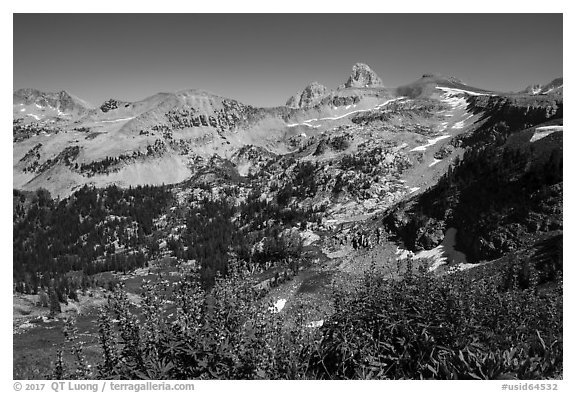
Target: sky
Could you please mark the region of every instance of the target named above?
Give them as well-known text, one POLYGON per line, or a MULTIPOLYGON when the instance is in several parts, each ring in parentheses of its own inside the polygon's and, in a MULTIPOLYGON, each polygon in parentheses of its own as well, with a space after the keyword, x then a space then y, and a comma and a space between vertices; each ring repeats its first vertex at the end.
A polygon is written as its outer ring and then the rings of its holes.
POLYGON ((99 105, 110 97, 134 102, 159 92, 171 92, 191 88, 199 88, 252 105, 269 107, 280 105, 311 82, 316 81, 332 89, 345 82, 355 62, 365 62, 380 76, 386 86, 395 87, 415 81, 425 72, 457 77, 472 86, 499 91, 518 91, 533 83, 546 83, 562 75, 563 14, 13 14, 13 89, 29 87, 45 91, 66 90, 94 105, 99 105))

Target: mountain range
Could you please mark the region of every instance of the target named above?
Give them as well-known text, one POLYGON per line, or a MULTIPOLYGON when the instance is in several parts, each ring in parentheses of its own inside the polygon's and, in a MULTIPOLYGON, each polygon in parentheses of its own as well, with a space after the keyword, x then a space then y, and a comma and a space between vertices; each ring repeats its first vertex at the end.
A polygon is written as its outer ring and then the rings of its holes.
MULTIPOLYGON (((85 184, 100 186, 179 183, 193 175, 195 163, 217 155, 225 159, 237 158, 239 150, 247 146, 253 146, 275 154, 288 154, 337 127, 350 126, 367 117, 387 113, 409 129, 427 123, 432 135, 451 129, 451 134, 462 132, 479 117, 466 109, 465 98, 469 96, 498 96, 499 93, 468 86, 456 78, 426 74, 413 83, 395 88, 385 87, 380 77, 367 64, 357 63, 344 83, 332 91, 315 81, 287 100, 286 107, 258 108, 204 91, 192 89, 169 93, 159 93, 136 102, 128 102, 113 98, 95 107, 65 91, 51 93, 30 89, 20 89, 13 93, 14 137, 13 156, 14 188, 26 190, 46 188, 54 195, 64 197, 85 184), (425 99, 430 104, 446 106, 451 115, 442 119, 429 117, 423 122, 419 116, 389 112, 389 108, 404 108, 421 104, 425 99)), ((540 96, 562 94, 562 77, 544 86, 536 85, 518 93, 540 96)))
POLYGON ((391 88, 367 65, 359 62, 334 90, 313 81, 287 99, 285 106, 259 108, 197 89, 158 94, 133 102, 113 97, 95 107, 67 92, 47 93, 32 89, 16 90, 13 97, 13 250, 15 379, 86 377, 167 379, 232 378, 532 379, 562 377, 563 78, 508 94, 472 86, 454 77, 428 73, 406 85, 391 88), (68 347, 68 361, 77 363, 84 343, 91 367, 66 368, 58 361, 57 350, 68 347), (54 333, 70 316, 82 327, 82 343, 75 344, 76 330, 65 327, 66 342, 54 333))

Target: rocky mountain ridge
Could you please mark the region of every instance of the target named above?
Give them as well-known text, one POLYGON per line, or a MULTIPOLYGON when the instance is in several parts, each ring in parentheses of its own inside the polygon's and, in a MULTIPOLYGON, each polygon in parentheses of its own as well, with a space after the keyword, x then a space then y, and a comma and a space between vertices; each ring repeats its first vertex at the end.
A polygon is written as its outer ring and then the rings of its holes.
POLYGON ((481 115, 475 127, 453 139, 451 143, 453 148, 465 149, 465 154, 454 163, 439 181, 420 195, 393 207, 383 217, 384 225, 402 241, 406 248, 417 251, 431 249, 440 245, 449 227, 458 228, 457 243, 470 261, 493 260, 522 247, 524 239, 562 229, 562 219, 563 103, 561 97, 541 95, 511 95, 507 96, 471 96, 468 100, 468 110, 481 115))
MULTIPOLYGON (((226 342, 212 326, 228 326, 230 312, 239 311, 239 321, 245 321, 247 305, 255 315, 278 318, 270 342, 284 329, 300 325, 304 334, 280 334, 295 339, 286 354, 299 353, 303 338, 312 332, 323 339, 305 344, 338 355, 347 343, 348 326, 368 326, 357 338, 357 348, 366 348, 366 337, 372 337, 374 321, 398 321, 407 334, 392 336, 384 324, 362 377, 376 371, 382 377, 413 378, 414 374, 390 374, 389 359, 419 359, 437 355, 417 378, 436 378, 446 348, 453 348, 453 358, 462 360, 445 378, 557 377, 561 358, 563 183, 563 100, 561 87, 552 94, 505 94, 469 86, 456 78, 426 73, 417 82, 395 88, 370 85, 370 77, 358 76, 350 86, 293 99, 294 107, 258 108, 200 90, 160 93, 134 103, 111 99, 79 116, 64 116, 35 103, 14 103, 13 168, 15 343, 42 342, 14 363, 28 365, 40 352, 62 347, 47 338, 48 318, 64 319, 60 307, 64 303, 83 325, 83 337, 96 342, 102 326, 93 300, 103 303, 120 281, 129 289, 124 299, 142 299, 111 317, 109 327, 129 314, 132 327, 155 306, 145 301, 166 301, 162 314, 155 313, 149 326, 158 326, 158 315, 165 317, 164 343, 174 343, 174 326, 182 316, 210 327, 201 336, 210 342, 226 342), (222 292, 179 292, 192 284, 222 292), (423 351, 406 357, 418 333, 423 351), (524 374, 544 358, 551 359, 541 372, 524 374), (153 280, 158 291, 141 296, 153 280), (166 291, 183 294, 167 303, 166 291), (411 314, 426 309, 415 324, 411 314), (454 326, 454 315, 468 317, 454 326), (511 343, 520 326, 522 339, 511 343), (502 352, 494 352, 494 341, 500 342, 502 352), (560 347, 550 358, 546 348, 560 347), (251 294, 247 302, 237 302, 244 294, 251 294), (183 313, 193 299, 193 312, 183 313), (493 330, 505 320, 506 330, 493 330), (475 364, 468 374, 458 371, 475 364), (445 337, 458 337, 445 346, 445 337), (481 346, 485 352, 470 358, 481 346), (367 314, 363 305, 376 307, 367 314), (435 326, 453 326, 437 332, 435 326), (82 302, 93 307, 76 308, 82 302)), ((340 374, 334 372, 333 355, 321 355, 317 363, 323 377, 351 377, 347 358, 340 374)), ((198 354, 206 355, 206 342, 185 337, 181 354, 198 345, 198 354)), ((240 324, 247 337, 254 337, 253 323, 240 324)), ((267 341, 255 346, 238 343, 239 347, 268 347, 267 341)), ((241 378, 266 376, 241 372, 241 378)), ((176 362, 190 364, 188 354, 176 362)), ((119 334, 117 348, 126 347, 119 334)))
POLYGON ((356 63, 353 67, 352 72, 348 79, 340 88, 357 88, 380 87, 384 87, 383 83, 381 79, 367 64, 361 63, 356 63))
POLYGON ((82 101, 65 92, 47 94, 29 88, 14 92, 14 187, 30 191, 42 186, 63 197, 84 184, 105 185, 112 184, 127 185, 172 183, 184 180, 192 174, 195 161, 217 155, 229 159, 243 147, 251 145, 275 154, 287 154, 312 143, 323 134, 342 126, 365 125, 378 119, 379 131, 388 129, 391 121, 394 129, 432 135, 450 123, 434 117, 422 117, 422 110, 416 115, 413 106, 419 100, 428 100, 429 111, 435 106, 457 111, 451 120, 470 115, 464 113, 462 103, 465 96, 486 97, 494 93, 464 85, 455 78, 426 74, 413 84, 397 88, 383 88, 380 78, 365 64, 357 63, 346 83, 333 92, 315 82, 290 99, 287 106, 272 108, 258 108, 196 89, 184 90, 174 93, 159 93, 134 103, 111 98, 96 108, 87 107, 82 101), (400 108, 411 108, 402 116, 400 108))
POLYGON ((18 114, 22 114, 24 118, 31 114, 34 119, 39 120, 45 116, 49 116, 53 118, 76 118, 85 115, 93 107, 85 101, 65 91, 55 92, 44 92, 34 89, 28 88, 25 88, 14 91, 13 96, 14 113, 16 118, 18 114), (45 112, 39 117, 39 111, 45 112))
POLYGON ((305 87, 302 91, 298 93, 294 96, 290 97, 286 103, 286 106, 297 109, 300 108, 305 108, 313 106, 319 103, 323 97, 327 94, 327 88, 317 82, 312 82, 311 84, 305 87))

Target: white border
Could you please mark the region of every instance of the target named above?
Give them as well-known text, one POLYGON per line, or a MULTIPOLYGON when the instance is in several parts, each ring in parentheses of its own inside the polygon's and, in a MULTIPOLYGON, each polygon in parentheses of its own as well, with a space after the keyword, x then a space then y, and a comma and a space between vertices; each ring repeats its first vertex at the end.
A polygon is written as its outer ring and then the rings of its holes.
MULTIPOLYGON (((277 4, 260 1, 248 1, 188 2, 168 1, 143 3, 139 2, 101 0, 91 3, 67 0, 50 1, 25 0, 2 5, 1 23, 2 29, 2 51, 12 57, 13 13, 39 13, 100 12, 131 13, 135 12, 158 13, 184 12, 191 13, 217 12, 234 13, 293 12, 319 13, 334 12, 341 13, 370 12, 393 13, 452 13, 456 12, 541 13, 564 13, 564 52, 565 88, 570 106, 573 101, 571 73, 576 72, 573 62, 573 52, 569 46, 573 41, 567 37, 575 37, 573 13, 567 1, 557 2, 498 1, 492 0, 478 2, 452 1, 428 1, 390 2, 380 1, 346 2, 333 1, 313 2, 302 0, 293 0, 277 4)), ((2 292, 0 301, 5 322, 0 327, 5 349, 1 362, 2 377, 0 386, 7 392, 12 391, 12 327, 11 323, 12 307, 11 263, 12 257, 12 198, 11 194, 12 176, 12 137, 7 125, 12 119, 11 104, 11 84, 8 79, 12 74, 13 62, 6 59, 2 64, 2 122, 5 126, 2 131, 1 180, 7 183, 1 194, 1 234, 6 270, 1 279, 2 292)), ((207 381, 196 383, 196 391, 214 390, 268 392, 272 389, 337 390, 363 389, 371 391, 394 391, 423 389, 447 392, 482 392, 501 391, 501 381, 472 382, 458 381, 449 382, 435 381, 388 381, 384 382, 364 381, 344 382, 324 381, 270 382, 244 381, 207 381)), ((575 327, 571 308, 574 291, 571 281, 574 277, 574 264, 569 253, 565 255, 565 277, 568 284, 565 290, 564 336, 565 350, 564 381, 551 381, 558 384, 560 391, 576 390, 573 354, 574 340, 571 334, 575 327)), ((574 208, 571 202, 575 201, 574 188, 574 155, 570 154, 576 143, 574 132, 570 132, 571 110, 567 110, 565 141, 564 145, 570 149, 565 156, 565 215, 565 242, 569 245, 574 238, 573 224, 574 208)))

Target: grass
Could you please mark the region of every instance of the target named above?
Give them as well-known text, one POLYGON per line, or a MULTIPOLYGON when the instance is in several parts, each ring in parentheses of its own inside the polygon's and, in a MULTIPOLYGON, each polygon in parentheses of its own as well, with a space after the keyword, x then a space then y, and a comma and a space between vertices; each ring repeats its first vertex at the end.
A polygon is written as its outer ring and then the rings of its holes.
POLYGON ((302 294, 305 293, 314 293, 320 290, 329 286, 332 280, 333 272, 327 271, 321 271, 307 277, 303 279, 301 285, 299 286, 298 293, 302 294))
MULTIPOLYGON (((63 333, 64 320, 56 320, 45 322, 32 320, 35 326, 21 333, 13 335, 13 379, 45 379, 51 373, 58 349, 62 349, 65 341, 63 333)), ((89 306, 76 319, 76 324, 81 340, 85 342, 85 355, 89 363, 94 364, 101 358, 101 351, 98 345, 98 306, 89 306)), ((177 270, 171 267, 165 267, 161 269, 153 267, 148 274, 141 276, 131 276, 123 281, 127 292, 135 295, 142 293, 142 280, 158 280, 158 272, 161 272, 164 278, 172 282, 177 281, 178 277, 170 276, 169 272, 177 270)), ((120 276, 107 272, 96 275, 99 281, 104 283, 120 276)), ((45 308, 38 308, 33 310, 23 309, 19 311, 20 315, 32 314, 36 315, 44 310, 47 316, 49 310, 45 308)), ((64 361, 72 363, 73 359, 69 351, 64 352, 64 361)))
MULTIPOLYGON (((48 379, 49 375, 52 371, 53 363, 56 358, 57 350, 65 347, 65 340, 62 330, 64 325, 63 321, 55 321, 46 323, 40 322, 34 327, 21 334, 17 334, 13 336, 13 379, 48 379)), ((85 354, 90 362, 94 363, 97 359, 101 357, 101 352, 98 346, 97 329, 97 325, 93 322, 96 317, 96 312, 79 317, 77 321, 78 328, 81 333, 82 340, 86 342, 86 350, 85 354)), ((65 361, 72 362, 73 358, 68 352, 64 356, 65 361)))

